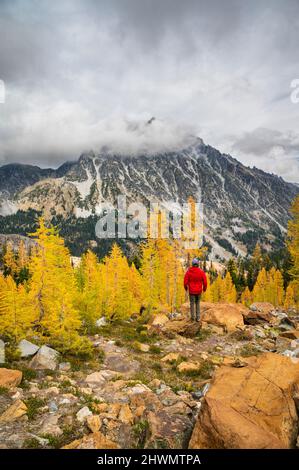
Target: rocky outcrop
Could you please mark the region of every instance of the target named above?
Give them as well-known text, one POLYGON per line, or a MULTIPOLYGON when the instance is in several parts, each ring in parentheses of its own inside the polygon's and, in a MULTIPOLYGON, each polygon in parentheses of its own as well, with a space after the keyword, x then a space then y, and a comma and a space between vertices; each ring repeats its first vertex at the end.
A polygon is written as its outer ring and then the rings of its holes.
POLYGON ((299 381, 299 367, 291 362, 289 358, 271 353, 267 353, 247 360, 248 366, 241 368, 233 368, 226 366, 219 368, 216 373, 210 389, 204 398, 201 410, 189 444, 190 449, 201 448, 263 448, 267 449, 295 447, 298 431, 298 417, 294 400, 294 387, 299 381))
POLYGON ((265 302, 257 302, 250 305, 250 308, 243 312, 244 321, 246 324, 255 325, 260 324, 266 322, 270 322, 275 319, 272 314, 275 310, 275 307, 271 303, 265 302))
POLYGON ((149 331, 161 333, 169 337, 173 337, 178 334, 185 337, 192 338, 197 335, 204 324, 211 325, 214 327, 226 332, 232 332, 244 328, 243 314, 247 314, 248 310, 243 304, 215 303, 201 302, 201 311, 200 322, 191 321, 189 312, 190 308, 188 303, 181 305, 181 314, 178 318, 170 319, 163 314, 163 321, 159 321, 156 323, 154 318, 149 327, 149 331))
POLYGON ((215 304, 206 302, 201 302, 201 309, 202 313, 201 317, 202 321, 211 324, 222 327, 226 332, 232 332, 244 327, 243 315, 248 309, 241 304, 219 303, 215 304))

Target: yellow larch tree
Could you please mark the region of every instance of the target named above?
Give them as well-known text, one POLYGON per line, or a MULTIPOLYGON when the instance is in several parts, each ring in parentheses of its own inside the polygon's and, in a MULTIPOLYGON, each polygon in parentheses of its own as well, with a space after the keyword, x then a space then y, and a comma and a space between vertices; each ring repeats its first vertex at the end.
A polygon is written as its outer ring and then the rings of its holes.
POLYGON ((6 278, 0 275, 0 334, 16 343, 21 339, 27 337, 32 333, 32 329, 37 319, 36 313, 33 307, 29 296, 24 286, 21 285, 17 286, 12 276, 7 276, 6 278))
POLYGON ((241 302, 248 307, 251 305, 252 301, 252 294, 248 287, 247 285, 243 292, 241 296, 241 302))
POLYGON ((286 292, 285 299, 283 307, 287 310, 296 306, 294 288, 291 282, 287 287, 286 292))
POLYGON ((6 276, 9 275, 14 276, 18 271, 18 267, 16 257, 16 253, 14 252, 12 243, 8 241, 6 244, 5 248, 5 252, 3 257, 3 261, 4 273, 6 276))
POLYGON ((131 311, 134 313, 139 313, 142 306, 143 306, 144 302, 144 288, 143 281, 142 277, 140 273, 137 269, 134 263, 131 264, 129 271, 129 282, 130 288, 132 295, 132 300, 133 302, 131 307, 131 311))
POLYGON ((147 242, 142 245, 141 264, 141 271, 144 283, 144 300, 146 305, 150 311, 159 305, 159 289, 158 274, 160 267, 159 257, 156 248, 156 241, 150 238, 147 242))
POLYGON ((119 246, 115 243, 112 248, 110 255, 105 258, 104 263, 105 288, 104 313, 110 318, 128 318, 132 312, 133 294, 130 288, 130 280, 129 275, 130 269, 126 258, 123 254, 119 246))
POLYGON ((201 298, 203 301, 208 302, 213 302, 212 287, 211 281, 211 277, 209 273, 206 273, 207 281, 207 288, 206 292, 203 292, 201 298))
POLYGON ((292 219, 288 222, 287 245, 288 249, 290 253, 292 261, 292 266, 290 270, 290 274, 292 279, 292 286, 294 290, 295 300, 296 304, 299 305, 299 194, 292 203, 291 209, 292 219))
POLYGON ((96 320, 103 314, 103 295, 104 295, 101 272, 101 267, 95 254, 89 250, 83 256, 80 265, 76 271, 76 275, 78 286, 78 291, 76 303, 78 307, 85 331, 90 331, 95 325, 96 320))
POLYGON ((227 302, 230 303, 235 303, 237 300, 237 292, 232 280, 231 274, 228 271, 222 281, 223 288, 222 289, 222 296, 221 301, 227 302))
POLYGON ((259 273, 255 284, 252 293, 253 300, 256 302, 266 302, 267 300, 267 294, 268 282, 267 273, 264 267, 262 269, 259 273))
POLYGON ((30 294, 34 308, 38 315, 41 335, 49 338, 50 343, 55 347, 61 351, 75 354, 86 353, 90 353, 90 344, 83 338, 79 336, 78 331, 81 326, 80 314, 73 304, 76 297, 76 286, 74 272, 71 266, 69 250, 64 246, 64 241, 53 226, 47 227, 43 218, 39 219, 39 226, 36 232, 31 235, 36 238, 38 246, 31 257, 29 265, 31 276, 29 284, 30 294))

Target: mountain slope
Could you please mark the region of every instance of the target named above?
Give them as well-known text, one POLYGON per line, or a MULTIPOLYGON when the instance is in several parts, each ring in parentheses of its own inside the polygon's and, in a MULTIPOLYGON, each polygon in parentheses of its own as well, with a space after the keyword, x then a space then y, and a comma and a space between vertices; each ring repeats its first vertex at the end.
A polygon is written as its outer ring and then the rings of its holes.
MULTIPOLYGON (((22 179, 22 165, 16 165, 15 173, 11 165, 0 168, 0 192, 6 203, 2 204, 2 214, 7 215, 7 206, 12 213, 19 209, 26 212, 30 209, 43 211, 48 218, 60 216, 65 220, 88 219, 99 213, 101 203, 107 200, 114 203, 119 194, 126 195, 129 202, 141 201, 146 204, 154 200, 167 204, 184 204, 191 195, 198 201, 202 201, 204 206, 204 215, 205 237, 212 251, 212 256, 228 257, 231 252, 245 254, 258 240, 266 246, 281 244, 287 225, 291 201, 299 191, 298 186, 286 182, 281 178, 254 168, 248 168, 230 156, 221 153, 198 139, 194 145, 180 151, 151 155, 140 155, 136 157, 103 153, 96 155, 92 152, 81 155, 78 161, 64 164, 57 170, 40 170, 35 166, 31 176, 27 178, 28 168, 23 169, 24 178, 22 179), (3 197, 7 184, 4 174, 9 171, 10 183, 6 198, 3 197)), ((89 237, 95 238, 92 232, 89 237)))

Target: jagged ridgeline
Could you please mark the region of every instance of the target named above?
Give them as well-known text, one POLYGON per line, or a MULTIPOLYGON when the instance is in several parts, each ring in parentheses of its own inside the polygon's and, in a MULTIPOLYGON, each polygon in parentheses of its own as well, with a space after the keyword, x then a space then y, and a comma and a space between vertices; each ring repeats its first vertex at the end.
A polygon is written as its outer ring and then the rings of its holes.
MULTIPOLYGON (((118 194, 126 195, 128 203, 139 201, 147 205, 154 199, 166 204, 187 203, 189 196, 204 203, 205 242, 211 253, 211 257, 228 258, 233 254, 245 255, 253 250, 257 242, 269 248, 278 248, 282 246, 289 216, 289 208, 293 199, 299 191, 298 186, 286 182, 281 178, 254 168, 248 168, 230 156, 221 153, 198 139, 192 146, 180 151, 160 154, 132 156, 101 153, 97 155, 92 152, 81 155, 78 161, 65 163, 56 170, 26 165, 7 165, 0 168, 0 194, 1 202, 0 233, 18 233, 24 235, 36 228, 36 216, 42 213, 48 219, 60 227, 61 233, 73 255, 81 255, 90 246, 101 256, 105 255, 111 247, 112 243, 96 239, 95 234, 98 206, 105 200, 115 204, 118 194)), ((120 242, 127 253, 135 246, 131 242, 120 242)))

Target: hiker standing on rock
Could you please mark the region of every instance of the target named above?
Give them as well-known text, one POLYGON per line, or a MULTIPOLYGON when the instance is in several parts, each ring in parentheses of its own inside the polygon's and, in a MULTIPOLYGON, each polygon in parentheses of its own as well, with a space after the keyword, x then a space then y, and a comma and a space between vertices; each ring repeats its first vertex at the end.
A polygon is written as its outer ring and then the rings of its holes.
POLYGON ((184 279, 184 289, 189 291, 190 305, 191 318, 194 322, 195 318, 198 323, 200 320, 200 301, 201 293, 206 291, 207 287, 207 280, 205 272, 199 268, 199 261, 196 257, 192 261, 192 267, 189 268, 185 274, 184 279))

